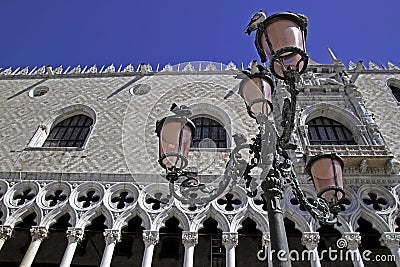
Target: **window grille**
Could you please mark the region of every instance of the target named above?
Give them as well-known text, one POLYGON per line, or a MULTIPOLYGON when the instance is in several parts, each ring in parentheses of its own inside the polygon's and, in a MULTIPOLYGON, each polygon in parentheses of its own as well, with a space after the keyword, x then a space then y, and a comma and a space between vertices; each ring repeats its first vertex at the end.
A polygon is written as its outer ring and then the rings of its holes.
POLYGON ((227 138, 226 131, 220 123, 213 119, 205 117, 199 117, 192 120, 196 127, 196 133, 193 139, 192 146, 196 148, 227 148, 227 138))
POLYGON ((63 120, 51 129, 49 134, 46 140, 43 145, 43 147, 82 147, 84 144, 89 134, 93 121, 90 117, 80 114, 81 115, 76 115, 63 120))
POLYGON ((310 145, 357 145, 350 130, 340 123, 332 119, 324 117, 318 117, 311 120, 307 123, 308 127, 308 133, 309 141, 310 145))

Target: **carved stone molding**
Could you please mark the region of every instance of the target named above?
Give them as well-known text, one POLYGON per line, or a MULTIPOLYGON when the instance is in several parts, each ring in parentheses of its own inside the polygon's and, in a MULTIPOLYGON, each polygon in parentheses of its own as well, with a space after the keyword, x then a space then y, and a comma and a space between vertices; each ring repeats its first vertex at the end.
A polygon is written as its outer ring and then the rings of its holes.
POLYGON ((359 249, 358 248, 359 244, 361 244, 361 237, 359 232, 345 232, 342 236, 342 237, 346 242, 346 247, 351 250, 359 249))
POLYGON ((198 233, 196 232, 191 232, 186 231, 182 232, 182 242, 184 245, 193 246, 197 245, 198 243, 198 233))
POLYGON ((1 225, 0 228, 0 239, 6 240, 10 238, 11 238, 13 229, 12 230, 11 226, 7 226, 1 225))
POLYGON ((146 246, 151 245, 156 245, 159 241, 159 233, 158 231, 144 230, 143 233, 143 240, 146 246))
POLYGON ((238 233, 236 232, 223 232, 222 237, 222 244, 226 247, 234 247, 238 245, 238 233))
POLYGON ((109 229, 105 229, 103 235, 105 239, 106 244, 115 243, 120 242, 121 240, 121 232, 119 230, 109 229))
POLYGON ((67 237, 69 242, 80 242, 82 241, 84 236, 84 232, 81 228, 77 228, 69 227, 67 231, 66 230, 67 237))
POLYGON ((320 238, 320 236, 318 232, 304 232, 302 238, 301 237, 301 242, 304 247, 305 245, 307 249, 311 250, 315 249, 318 245, 320 238))
POLYGON ((32 237, 32 241, 42 241, 47 238, 48 238, 48 231, 45 227, 39 226, 32 226, 32 229, 31 227, 30 232, 32 237))
POLYGON ((385 232, 381 237, 379 240, 382 246, 385 246, 389 248, 390 249, 397 247, 399 247, 400 243, 400 233, 398 232, 385 232))

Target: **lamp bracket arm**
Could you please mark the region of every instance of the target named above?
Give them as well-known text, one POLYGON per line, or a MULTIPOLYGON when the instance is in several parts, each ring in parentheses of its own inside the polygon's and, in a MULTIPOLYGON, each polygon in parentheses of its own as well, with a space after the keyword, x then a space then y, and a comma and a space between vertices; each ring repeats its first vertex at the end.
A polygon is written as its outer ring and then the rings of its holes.
MULTIPOLYGON (((174 197, 184 204, 194 205, 197 204, 199 205, 208 203, 212 201, 218 197, 226 190, 230 190, 236 185, 238 180, 243 176, 248 164, 242 157, 240 151, 243 149, 250 149, 250 144, 239 142, 236 147, 232 151, 229 160, 227 163, 223 176, 219 183, 197 186, 199 187, 183 187, 170 182, 169 187, 172 196, 174 197)), ((181 172, 178 176, 185 176, 185 172, 181 172)))
POLYGON ((282 149, 280 150, 296 149, 296 145, 291 143, 290 142, 290 138, 295 128, 295 120, 296 112, 297 96, 299 92, 295 87, 295 80, 291 80, 289 83, 289 87, 290 99, 285 97, 282 112, 282 120, 281 125, 283 129, 282 135, 278 138, 278 146, 282 149))
POLYGON ((287 158, 282 164, 280 171, 283 178, 286 182, 290 184, 293 193, 296 198, 299 202, 310 214, 313 218, 323 224, 333 224, 337 223, 337 217, 331 215, 330 209, 327 202, 323 198, 318 198, 311 203, 306 196, 300 187, 298 180, 295 173, 293 163, 287 158))

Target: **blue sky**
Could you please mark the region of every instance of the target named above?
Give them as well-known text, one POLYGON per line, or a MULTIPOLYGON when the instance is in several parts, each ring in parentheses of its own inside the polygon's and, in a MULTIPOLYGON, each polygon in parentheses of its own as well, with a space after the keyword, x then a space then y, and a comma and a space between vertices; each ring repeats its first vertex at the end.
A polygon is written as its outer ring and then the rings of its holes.
POLYGON ((0 0, 1 39, 0 44, 0 68, 49 65, 56 66, 95 65, 127 65, 131 63, 136 66, 142 62, 149 63, 154 66, 192 61, 212 61, 226 64, 232 61, 239 65, 242 61, 246 65, 253 59, 259 59, 254 46, 254 33, 248 36, 244 33, 244 29, 252 15, 261 8, 269 15, 277 12, 290 11, 305 14, 309 19, 307 51, 312 60, 322 63, 330 63, 327 46, 346 64, 351 60, 355 62, 362 60, 385 64, 389 61, 399 65, 400 56, 397 51, 400 37, 398 12, 400 5, 398 0, 365 1, 355 0, 318 1, 314 0, 204 0, 200 1, 180 0, 143 0, 139 1, 129 0, 80 0, 58 1, 36 0, 0 0))

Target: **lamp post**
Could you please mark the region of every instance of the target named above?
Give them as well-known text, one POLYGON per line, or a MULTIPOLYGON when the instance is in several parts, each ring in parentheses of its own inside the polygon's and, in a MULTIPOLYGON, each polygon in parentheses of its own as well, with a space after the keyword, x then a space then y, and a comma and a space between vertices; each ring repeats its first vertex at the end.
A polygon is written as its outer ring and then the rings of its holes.
POLYGON ((239 93, 244 100, 249 116, 256 120, 260 133, 253 138, 251 143, 246 143, 246 137, 238 133, 233 136, 236 146, 232 151, 221 182, 210 186, 203 184, 196 178, 198 172, 192 168, 184 168, 189 164, 187 159, 191 139, 196 131, 194 125, 190 120, 191 112, 188 107, 173 105, 171 111, 175 114, 157 122, 156 131, 159 138, 159 163, 166 171, 166 177, 170 182, 170 190, 173 196, 185 203, 191 204, 206 203, 216 198, 236 183, 242 176, 246 181, 246 187, 250 189, 248 195, 254 197, 258 189, 253 172, 257 170, 262 180, 261 187, 263 197, 267 205, 271 244, 273 266, 291 266, 281 203, 285 184, 289 184, 292 188, 294 195, 315 219, 324 224, 334 224, 337 220, 337 215, 340 210, 338 202, 344 196, 342 176, 343 162, 339 156, 322 152, 307 161, 306 171, 311 177, 319 197, 311 203, 307 199, 300 187, 288 152, 295 149, 296 145, 291 143, 290 139, 295 127, 296 102, 298 93, 295 84, 307 67, 308 59, 305 49, 307 18, 302 15, 285 12, 272 15, 256 25, 257 30, 255 44, 262 62, 269 61, 270 71, 259 64, 255 70, 246 71, 236 77, 241 79, 239 93), (270 73, 276 78, 283 80, 291 97, 284 99, 281 125, 283 129, 281 134, 276 130, 272 116, 272 97, 274 90, 274 83, 270 73), (251 159, 246 162, 240 153, 246 150, 250 152, 251 159), (173 184, 182 178, 180 186, 173 184))

